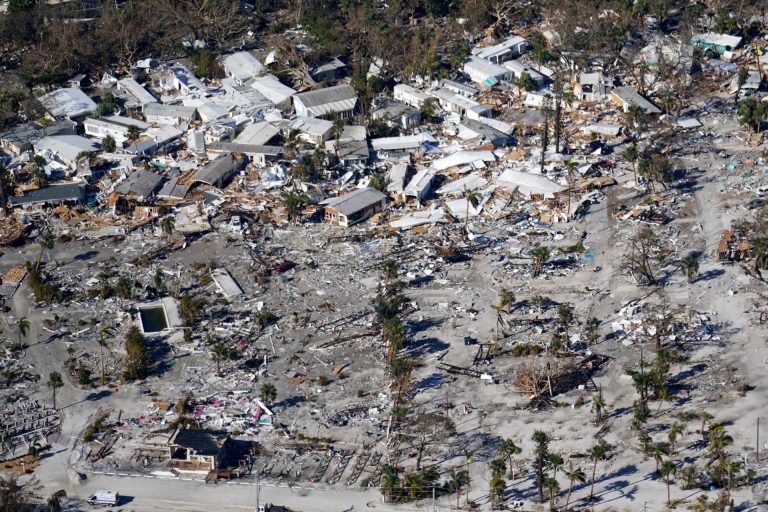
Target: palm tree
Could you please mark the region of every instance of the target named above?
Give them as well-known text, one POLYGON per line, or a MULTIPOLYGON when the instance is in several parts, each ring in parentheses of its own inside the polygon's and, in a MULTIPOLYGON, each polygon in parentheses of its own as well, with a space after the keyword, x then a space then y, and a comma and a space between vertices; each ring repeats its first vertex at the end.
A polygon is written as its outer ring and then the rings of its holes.
POLYGON ((541 315, 543 308, 551 301, 548 297, 537 295, 531 299, 531 303, 537 308, 537 313, 541 315))
POLYGON ((639 154, 636 143, 633 142, 630 146, 628 146, 624 153, 624 159, 627 161, 632 163, 633 174, 634 178, 634 184, 637 185, 637 167, 636 167, 639 154))
POLYGON ((489 485, 489 490, 491 498, 492 504, 492 509, 496 509, 498 506, 500 501, 503 501, 504 497, 504 493, 506 489, 506 483, 501 474, 494 474, 491 479, 489 485))
POLYGON ((420 473, 409 473, 404 476, 403 481, 403 485, 407 490, 408 496, 411 500, 415 500, 419 495, 421 495, 424 489, 424 481, 420 473))
POLYGON ((674 457, 675 451, 675 445, 677 441, 679 434, 683 433, 683 426, 676 422, 671 425, 670 430, 668 434, 668 440, 670 447, 670 455, 674 457))
POLYGON ((420 471, 420 477, 423 483, 425 490, 429 488, 434 488, 440 477, 440 473, 436 466, 431 466, 420 471))
POLYGON ((326 157, 326 152, 324 148, 320 143, 315 148, 312 156, 315 166, 319 168, 325 163, 326 157))
POLYGON ((549 260, 550 256, 550 249, 545 246, 538 246, 530 252, 534 259, 533 277, 537 277, 541 272, 544 264, 549 260))
POLYGON ((261 397, 264 402, 269 403, 275 400, 277 395, 275 386, 270 383, 263 383, 260 390, 261 394, 261 397))
POLYGON ((655 189, 654 168, 650 160, 644 158, 640 158, 638 162, 637 171, 639 175, 643 176, 646 181, 650 184, 651 191, 655 193, 655 189))
POLYGON ((740 67, 737 73, 737 89, 734 98, 734 105, 738 105, 741 89, 746 83, 749 73, 749 69, 746 67, 740 67))
POLYGON ((59 490, 51 495, 47 502, 48 508, 48 512, 61 512, 62 508, 60 502, 61 498, 66 498, 67 494, 65 490, 59 490))
POLYGON ((592 405, 592 409, 595 413, 595 423, 599 425, 602 423, 603 416, 606 406, 606 402, 602 393, 602 387, 600 387, 597 395, 593 396, 592 405))
POLYGON ((566 215, 568 219, 570 219, 571 209, 571 197, 573 190, 573 178, 577 171, 578 165, 575 161, 570 160, 565 163, 566 173, 566 177, 568 185, 568 189, 566 190, 567 198, 567 206, 566 215))
POLYGON ((728 475, 728 488, 729 493, 733 489, 733 485, 735 481, 735 475, 741 470, 742 466, 741 461, 737 460, 727 461, 723 463, 723 466, 726 471, 728 475))
MULTIPOLYGON (((225 360, 227 355, 227 351, 225 346, 221 343, 216 343, 213 347, 211 351, 213 361, 216 363, 217 369, 217 374, 221 377, 221 362, 225 360)), ((262 386, 262 397, 264 397, 264 389, 262 386)))
POLYGON ((298 154, 298 150, 300 145, 300 138, 301 132, 295 129, 291 129, 286 136, 283 146, 283 152, 287 160, 291 160, 295 159, 298 154))
POLYGON ((130 125, 127 131, 126 138, 129 142, 133 144, 136 152, 138 155, 138 142, 141 136, 141 130, 138 126, 134 125, 130 125))
POLYGON ((564 510, 568 510, 573 484, 575 482, 584 483, 586 480, 586 476, 583 470, 578 467, 574 467, 572 462, 569 462, 568 467, 564 469, 564 472, 567 477, 569 481, 569 486, 568 493, 564 510))
POLYGON ((101 149, 105 152, 110 153, 114 153, 116 150, 116 141, 111 135, 107 135, 102 141, 101 145, 101 149))
POLYGON ((80 151, 76 156, 76 160, 78 163, 83 159, 87 159, 89 165, 94 165, 97 159, 97 153, 93 151, 80 151))
POLYGON ((33 170, 32 175, 32 182, 39 187, 44 187, 47 183, 47 175, 44 168, 36 166, 33 170))
POLYGON ((112 114, 118 109, 118 105, 112 92, 108 91, 101 95, 100 100, 98 107, 98 112, 101 114, 112 114))
POLYGON ((464 225, 465 233, 467 228, 470 212, 469 208, 471 206, 476 209, 481 199, 480 193, 476 190, 471 190, 466 187, 465 186, 464 191, 466 203, 466 213, 464 225))
POLYGON ((544 491, 543 484, 546 477, 546 465, 550 454, 549 449, 549 444, 551 440, 548 434, 541 430, 535 430, 532 435, 532 439, 535 443, 534 456, 534 465, 536 485, 540 502, 544 502, 544 491))
POLYGON ((503 287, 499 292, 499 303, 506 312, 510 313, 509 306, 515 304, 516 298, 513 292, 503 287))
POLYGON ((369 187, 379 191, 386 194, 389 181, 387 177, 382 173, 374 173, 370 179, 369 187))
POLYGON ((385 465, 383 468, 381 480, 381 487, 385 500, 391 500, 392 496, 396 490, 399 490, 400 482, 396 467, 391 465, 385 465))
POLYGON ((585 324, 587 337, 589 343, 594 344, 598 340, 600 336, 599 329, 601 323, 599 319, 595 317, 592 317, 587 320, 585 324))
POLYGON ((605 446, 601 439, 597 444, 593 445, 592 447, 588 452, 590 458, 593 462, 593 469, 591 483, 590 498, 590 504, 593 502, 596 468, 598 461, 603 459, 606 455, 606 451, 605 446))
POLYGON ((708 437, 709 455, 712 459, 723 461, 726 456, 725 449, 729 446, 733 444, 734 440, 725 430, 724 425, 712 423, 714 424, 710 424, 708 437))
POLYGON ((7 167, 0 163, 0 199, 2 210, 8 215, 11 209, 7 199, 13 194, 13 189, 14 181, 13 174, 9 171, 7 167))
POLYGON ((671 509, 671 496, 670 485, 676 471, 676 467, 674 463, 670 460, 666 460, 662 465, 660 470, 666 484, 668 497, 667 502, 667 507, 671 509))
POLYGON ((47 136, 47 128, 54 124, 54 120, 46 116, 45 116, 40 118, 36 121, 43 129, 43 137, 47 136))
POLYGON ((514 480, 514 468, 512 462, 512 457, 520 453, 521 453, 521 448, 517 446, 514 440, 510 438, 511 439, 502 439, 499 445, 499 455, 506 458, 508 467, 509 467, 510 477, 514 480))
POLYGON ((49 231, 43 231, 40 236, 40 252, 37 259, 36 265, 36 269, 39 269, 40 264, 44 249, 49 251, 54 248, 55 242, 55 236, 49 231))
POLYGON ((693 253, 688 254, 688 255, 681 259, 681 267, 685 275, 687 276, 689 284, 693 282, 694 277, 698 274, 699 270, 699 262, 697 256, 693 253))
POLYGON ((656 470, 658 473, 660 464, 663 460, 663 456, 669 455, 669 444, 662 442, 653 444, 652 453, 656 463, 656 470))
POLYGON ((334 150, 338 158, 340 139, 343 132, 345 124, 343 119, 337 114, 334 115, 332 130, 331 130, 334 141, 334 150))
POLYGON ((387 281, 392 281, 398 278, 399 271, 399 263, 394 259, 388 259, 384 264, 384 275, 387 281))
POLYGON ((120 298, 121 304, 124 300, 132 298, 133 288, 133 281, 129 278, 125 276, 121 276, 115 285, 114 290, 116 295, 120 298))
POLYGON ((100 350, 101 370, 101 385, 104 386, 105 384, 105 367, 103 350, 107 345, 106 341, 102 333, 100 333, 98 339, 97 337, 97 342, 99 346, 100 350))
POLYGON ((561 468, 564 463, 563 457, 556 453, 552 453, 549 457, 548 464, 549 468, 552 469, 553 473, 552 478, 556 480, 557 476, 557 472, 559 468, 561 468))
POLYGON ((44 173, 47 162, 45 158, 40 155, 36 155, 32 158, 33 170, 42 170, 43 172, 44 173))
POLYGON ((295 221, 301 217, 302 212, 309 202, 309 198, 305 195, 297 192, 287 192, 283 194, 283 205, 285 209, 288 220, 295 221))
POLYGON ((554 502, 555 496, 559 491, 560 488, 557 480, 553 478, 545 478, 543 484, 549 495, 550 503, 550 512, 555 510, 554 502))
POLYGON ((50 372, 48 380, 46 385, 52 389, 53 407, 56 410, 56 390, 64 385, 62 377, 60 373, 56 372, 50 372))
POLYGON ((645 114, 643 110, 636 104, 631 104, 628 110, 625 114, 628 124, 631 124, 634 129, 640 129, 644 123, 645 119, 645 114))
POLYGON ((664 386, 659 389, 656 399, 659 401, 659 404, 656 412, 657 416, 664 402, 672 404, 677 397, 672 393, 668 387, 664 386))
POLYGON ((502 476, 506 472, 507 468, 506 463, 501 459, 497 459, 492 460, 489 465, 491 471, 494 476, 502 476))
POLYGON ((755 270, 760 276, 761 274, 760 269, 762 268, 765 260, 768 253, 768 237, 757 237, 751 240, 755 263, 755 270))
POLYGON ((17 324, 19 337, 19 343, 21 344, 22 337, 26 337, 26 335, 29 330, 30 326, 30 322, 27 317, 23 317, 18 320, 17 324))
POLYGON ((508 312, 508 308, 515 300, 514 293, 506 289, 502 288, 499 292, 499 303, 490 305, 496 312, 496 338, 498 341, 499 335, 499 327, 502 321, 502 315, 508 312))
POLYGON ((173 234, 175 227, 175 218, 169 215, 163 218, 160 223, 160 227, 163 234, 168 238, 173 234))
POLYGON ((461 487, 468 483, 468 474, 466 470, 458 470, 455 468, 451 468, 449 471, 449 480, 452 487, 456 495, 456 508, 459 508, 460 491, 461 487))
POLYGON ((466 504, 468 507, 469 499, 469 490, 471 487, 471 480, 469 470, 469 466, 475 454, 475 450, 467 450, 465 447, 464 452, 466 461, 465 463, 466 467, 465 472, 466 470, 466 481, 467 487, 466 500, 466 504))

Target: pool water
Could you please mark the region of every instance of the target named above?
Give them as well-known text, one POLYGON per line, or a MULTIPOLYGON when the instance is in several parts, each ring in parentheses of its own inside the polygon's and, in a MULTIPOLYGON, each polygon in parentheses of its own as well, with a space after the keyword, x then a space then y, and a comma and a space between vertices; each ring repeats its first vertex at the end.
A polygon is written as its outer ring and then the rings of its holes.
POLYGON ((163 331, 168 328, 168 324, 164 309, 161 307, 154 307, 152 308, 140 309, 139 314, 144 333, 151 333, 163 331))

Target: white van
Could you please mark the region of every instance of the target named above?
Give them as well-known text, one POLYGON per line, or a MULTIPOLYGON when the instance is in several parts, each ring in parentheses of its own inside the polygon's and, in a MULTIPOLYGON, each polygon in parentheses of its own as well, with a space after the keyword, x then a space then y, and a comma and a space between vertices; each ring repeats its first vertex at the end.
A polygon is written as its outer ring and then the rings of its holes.
POLYGON ((96 504, 105 505, 118 505, 120 494, 114 491, 104 490, 97 490, 93 495, 88 498, 87 502, 92 505, 96 504))

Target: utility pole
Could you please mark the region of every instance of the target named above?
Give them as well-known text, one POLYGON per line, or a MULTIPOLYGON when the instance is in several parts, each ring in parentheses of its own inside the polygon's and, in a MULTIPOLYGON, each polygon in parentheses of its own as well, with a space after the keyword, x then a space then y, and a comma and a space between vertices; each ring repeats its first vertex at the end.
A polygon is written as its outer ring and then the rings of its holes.
POLYGON ((261 472, 257 471, 257 483, 256 504, 256 508, 255 512, 260 512, 260 491, 261 487, 260 480, 260 473, 261 472))
POLYGON ((759 462, 760 458, 760 450, 759 435, 760 423, 760 419, 758 416, 756 426, 756 462, 759 462))

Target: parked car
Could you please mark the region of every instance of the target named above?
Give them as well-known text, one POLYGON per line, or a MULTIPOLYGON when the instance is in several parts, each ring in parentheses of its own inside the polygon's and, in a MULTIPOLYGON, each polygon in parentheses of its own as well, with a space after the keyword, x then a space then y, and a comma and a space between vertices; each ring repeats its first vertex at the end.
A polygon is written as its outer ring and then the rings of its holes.
POLYGON ((120 496, 118 492, 114 491, 106 490, 98 490, 91 496, 87 499, 87 503, 94 505, 110 505, 114 506, 118 504, 120 496))

